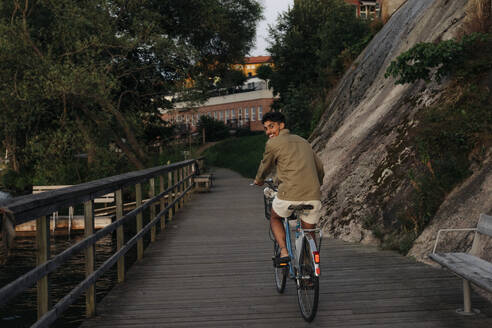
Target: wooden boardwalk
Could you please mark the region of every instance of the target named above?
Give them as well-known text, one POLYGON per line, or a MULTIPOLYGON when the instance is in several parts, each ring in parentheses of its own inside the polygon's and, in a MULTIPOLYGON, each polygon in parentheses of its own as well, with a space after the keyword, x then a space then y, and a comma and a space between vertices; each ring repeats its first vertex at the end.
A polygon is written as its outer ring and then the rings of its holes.
POLYGON ((284 295, 277 294, 274 286, 271 260, 272 244, 268 236, 268 227, 263 211, 262 188, 249 186, 249 181, 228 170, 217 169, 214 187, 210 193, 194 195, 191 200, 145 253, 145 258, 130 269, 126 282, 114 288, 97 307, 98 316, 83 323, 83 327, 386 327, 492 327, 492 305, 474 294, 472 305, 483 312, 475 317, 462 317, 453 311, 462 305, 461 280, 443 270, 430 267, 389 251, 381 251, 373 247, 325 239, 322 246, 322 274, 320 286, 320 305, 317 317, 311 324, 305 323, 299 314, 294 283, 288 280, 284 295))

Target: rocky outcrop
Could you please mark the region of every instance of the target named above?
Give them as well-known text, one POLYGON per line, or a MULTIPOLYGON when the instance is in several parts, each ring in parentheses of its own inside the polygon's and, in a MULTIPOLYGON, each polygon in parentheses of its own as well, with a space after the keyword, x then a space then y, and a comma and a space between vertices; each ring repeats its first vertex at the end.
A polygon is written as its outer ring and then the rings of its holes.
POLYGON ((399 7, 403 5, 407 0, 382 0, 381 3, 381 17, 384 22, 387 22, 391 16, 395 11, 399 9, 399 7))
MULTIPOLYGON (((393 79, 383 77, 388 65, 401 53, 419 42, 433 42, 449 39, 457 35, 465 19, 467 0, 413 0, 405 3, 398 9, 359 57, 330 96, 330 104, 310 139, 313 147, 325 164, 325 178, 322 191, 325 214, 322 221, 326 230, 331 236, 345 240, 373 244, 378 243, 381 238, 376 238, 374 229, 367 228, 378 223, 387 225, 394 221, 399 211, 405 210, 413 186, 407 177, 409 164, 415 157, 414 149, 405 146, 404 140, 409 130, 416 125, 415 114, 421 109, 438 101, 446 87, 446 82, 440 85, 422 82, 396 86, 393 79)), ((410 254, 422 260, 427 253, 437 227, 454 226, 475 226, 480 212, 491 213, 490 182, 492 171, 484 166, 453 192, 442 205, 434 221, 420 237, 410 254)))
MULTIPOLYGON (((409 255, 429 263, 432 263, 427 260, 427 255, 432 252, 436 236, 439 229, 454 228, 475 228, 479 217, 480 213, 492 213, 492 152, 490 149, 485 161, 478 167, 474 168, 474 174, 458 187, 449 194, 436 214, 433 220, 418 238, 409 253, 409 255)), ((436 250, 437 252, 462 251, 468 251, 488 261, 492 261, 492 244, 487 242, 486 237, 479 237, 483 238, 483 242, 474 244, 480 246, 475 249, 471 249, 474 233, 458 232, 449 232, 442 235, 439 240, 436 250)))

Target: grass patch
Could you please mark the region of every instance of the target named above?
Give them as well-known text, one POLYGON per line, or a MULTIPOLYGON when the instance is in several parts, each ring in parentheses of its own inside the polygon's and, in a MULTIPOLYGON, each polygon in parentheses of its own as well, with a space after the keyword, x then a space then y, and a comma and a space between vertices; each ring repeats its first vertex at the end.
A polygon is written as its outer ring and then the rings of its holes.
POLYGON ((260 135, 248 136, 229 139, 215 145, 204 152, 205 157, 208 165, 232 169, 247 178, 254 178, 260 162, 261 161, 267 139, 266 135, 262 134, 260 135))

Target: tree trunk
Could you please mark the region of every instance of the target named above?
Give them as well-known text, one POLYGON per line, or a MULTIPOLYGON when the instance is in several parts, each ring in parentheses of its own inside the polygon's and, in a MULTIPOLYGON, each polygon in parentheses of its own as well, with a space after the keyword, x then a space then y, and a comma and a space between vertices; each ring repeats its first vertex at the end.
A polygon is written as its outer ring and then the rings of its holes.
POLYGON ((146 156, 141 146, 138 142, 135 136, 128 123, 120 111, 111 104, 103 100, 100 102, 102 107, 107 109, 113 114, 117 121, 123 129, 126 139, 132 148, 142 161, 146 161, 146 156))
POLYGON ((83 107, 81 107, 82 110, 90 120, 91 120, 99 127, 110 130, 114 138, 115 142, 122 150, 128 158, 132 164, 134 164, 137 169, 144 169, 145 167, 141 160, 137 157, 130 147, 122 141, 120 136, 104 122, 96 118, 90 111, 83 107))
POLYGON ((88 167, 91 167, 94 163, 96 156, 95 149, 95 145, 94 141, 89 132, 84 125, 83 121, 78 117, 77 116, 76 122, 85 140, 87 155, 87 163, 88 167))
POLYGON ((16 172, 20 172, 20 167, 18 159, 16 152, 16 139, 15 137, 7 136, 5 141, 4 142, 5 147, 7 151, 8 155, 9 164, 10 168, 16 172))

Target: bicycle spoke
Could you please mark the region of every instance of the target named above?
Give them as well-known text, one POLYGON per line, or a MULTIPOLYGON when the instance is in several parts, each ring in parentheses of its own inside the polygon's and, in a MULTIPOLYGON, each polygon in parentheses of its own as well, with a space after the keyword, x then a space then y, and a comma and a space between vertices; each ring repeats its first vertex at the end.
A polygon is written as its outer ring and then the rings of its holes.
MULTIPOLYGON (((274 276, 276 288, 278 293, 283 293, 284 289, 285 289, 287 273, 287 267, 283 267, 281 268, 277 267, 274 262, 274 276)), ((274 242, 274 259, 280 255, 280 248, 277 242, 274 242)))
POLYGON ((318 277, 315 276, 314 271, 314 266, 309 245, 306 241, 303 246, 303 250, 301 254, 300 263, 299 282, 297 291, 298 297, 298 301, 302 316, 305 320, 309 322, 313 320, 317 310, 319 294, 319 284, 318 277))

